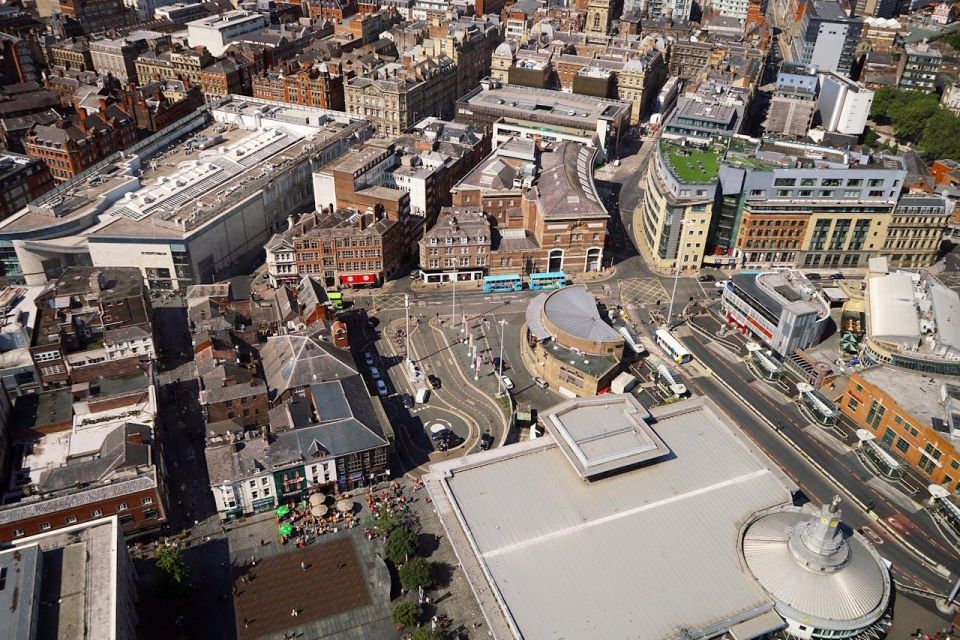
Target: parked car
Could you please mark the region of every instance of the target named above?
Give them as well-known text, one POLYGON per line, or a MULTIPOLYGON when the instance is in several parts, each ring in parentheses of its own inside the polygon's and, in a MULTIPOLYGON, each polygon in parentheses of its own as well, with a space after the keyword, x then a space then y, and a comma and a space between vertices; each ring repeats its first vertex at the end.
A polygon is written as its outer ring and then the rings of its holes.
POLYGON ((408 409, 412 409, 415 405, 414 398, 408 394, 404 394, 402 402, 404 407, 408 409))
POLYGON ((833 280, 843 280, 844 278, 844 274, 840 273, 835 273, 830 275, 830 279, 833 280))
POLYGON ((375 361, 373 354, 370 352, 364 352, 364 360, 367 365, 370 366, 374 365, 375 361))
POLYGON ((369 371, 372 378, 376 380, 381 378, 379 370, 375 367, 370 367, 369 371))
POLYGON ((436 375, 431 374, 427 376, 427 378, 429 384, 432 389, 436 390, 441 388, 441 381, 436 375))
POLYGON ((716 281, 714 285, 716 289, 724 289, 730 281, 728 280, 719 280, 721 281, 716 281))
POLYGON ((809 273, 805 274, 807 279, 813 281, 821 280, 822 278, 821 274, 817 273, 809 273))
POLYGON ((542 389, 546 389, 550 386, 547 381, 540 376, 533 378, 535 385, 542 389))
POLYGON ((415 269, 410 272, 409 276, 411 279, 415 279, 419 277, 420 275, 420 271, 419 269, 415 269))
POLYGON ((493 357, 492 359, 493 367, 498 371, 505 371, 510 369, 509 365, 504 359, 501 363, 501 359, 498 357, 493 357))
POLYGON ((386 384, 383 380, 377 380, 376 383, 377 393, 381 396, 388 396, 388 390, 386 384))
POLYGON ((514 383, 509 377, 505 376, 501 376, 502 385, 508 391, 514 389, 514 383))
POLYGON ((480 445, 481 450, 485 451, 490 449, 494 442, 494 438, 488 433, 486 433, 481 436, 480 445))
POLYGON ((710 274, 703 274, 698 277, 699 282, 713 282, 716 280, 715 276, 714 276, 710 274))

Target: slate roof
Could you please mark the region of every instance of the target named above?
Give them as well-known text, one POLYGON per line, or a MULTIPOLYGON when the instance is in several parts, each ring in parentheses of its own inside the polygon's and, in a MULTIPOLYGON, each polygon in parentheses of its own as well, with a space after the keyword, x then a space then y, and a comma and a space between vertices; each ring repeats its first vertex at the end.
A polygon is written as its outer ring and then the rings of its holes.
POLYGON ((41 493, 56 492, 76 486, 82 486, 104 481, 114 472, 124 468, 151 464, 151 446, 145 443, 152 441, 152 429, 146 425, 127 423, 111 431, 104 440, 97 458, 78 462, 71 462, 48 471, 41 480, 38 487, 41 493))
POLYGON ((287 391, 309 386, 316 383, 349 377, 358 373, 349 359, 349 353, 341 351, 328 342, 312 336, 300 334, 289 334, 270 337, 261 351, 262 364, 267 383, 275 398, 287 391))

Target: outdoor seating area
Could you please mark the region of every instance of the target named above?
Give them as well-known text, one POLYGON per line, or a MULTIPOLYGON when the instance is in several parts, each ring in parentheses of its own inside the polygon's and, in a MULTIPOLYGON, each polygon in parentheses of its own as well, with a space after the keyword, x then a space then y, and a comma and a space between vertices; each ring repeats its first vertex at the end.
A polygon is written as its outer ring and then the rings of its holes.
POLYGON ((354 513, 356 505, 352 497, 346 494, 327 496, 321 493, 315 493, 310 495, 308 500, 280 505, 274 512, 277 524, 277 532, 281 545, 294 541, 298 548, 303 548, 323 535, 357 526, 359 519, 354 513), (333 504, 335 508, 331 508, 328 502, 333 504))

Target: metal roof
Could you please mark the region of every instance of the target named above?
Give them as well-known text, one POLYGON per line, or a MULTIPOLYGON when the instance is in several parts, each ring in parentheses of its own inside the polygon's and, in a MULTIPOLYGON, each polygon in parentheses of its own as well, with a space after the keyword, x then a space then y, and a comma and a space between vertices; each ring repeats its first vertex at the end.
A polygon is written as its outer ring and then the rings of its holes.
POLYGON ((868 319, 871 337, 888 342, 899 342, 918 343, 920 336, 920 324, 916 305, 913 280, 908 273, 892 273, 881 276, 875 276, 868 279, 868 294, 869 314, 868 319))
POLYGON ((594 298, 583 285, 565 287, 550 294, 544 302, 544 316, 558 329, 583 340, 593 342, 613 342, 622 341, 622 336, 601 318, 594 298))
POLYGON ((456 513, 441 511, 445 526, 463 530, 484 572, 467 576, 496 595, 501 611, 485 613, 504 617, 518 639, 534 640, 545 638, 678 638, 686 630, 691 638, 708 638, 769 611, 772 603, 743 568, 738 553, 740 528, 758 511, 789 502, 788 480, 738 432, 710 400, 698 398, 655 409, 650 427, 671 451, 664 459, 586 483, 567 460, 552 436, 431 466, 431 477, 440 479, 456 513))

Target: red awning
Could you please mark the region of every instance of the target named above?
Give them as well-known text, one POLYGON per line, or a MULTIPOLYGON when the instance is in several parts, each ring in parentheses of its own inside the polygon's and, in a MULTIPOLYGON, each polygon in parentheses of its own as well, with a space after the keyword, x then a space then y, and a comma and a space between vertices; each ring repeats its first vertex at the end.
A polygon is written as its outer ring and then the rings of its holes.
POLYGON ((357 274, 355 275, 341 275, 340 280, 341 284, 347 284, 351 285, 358 284, 372 284, 376 282, 377 278, 377 274, 357 274))

